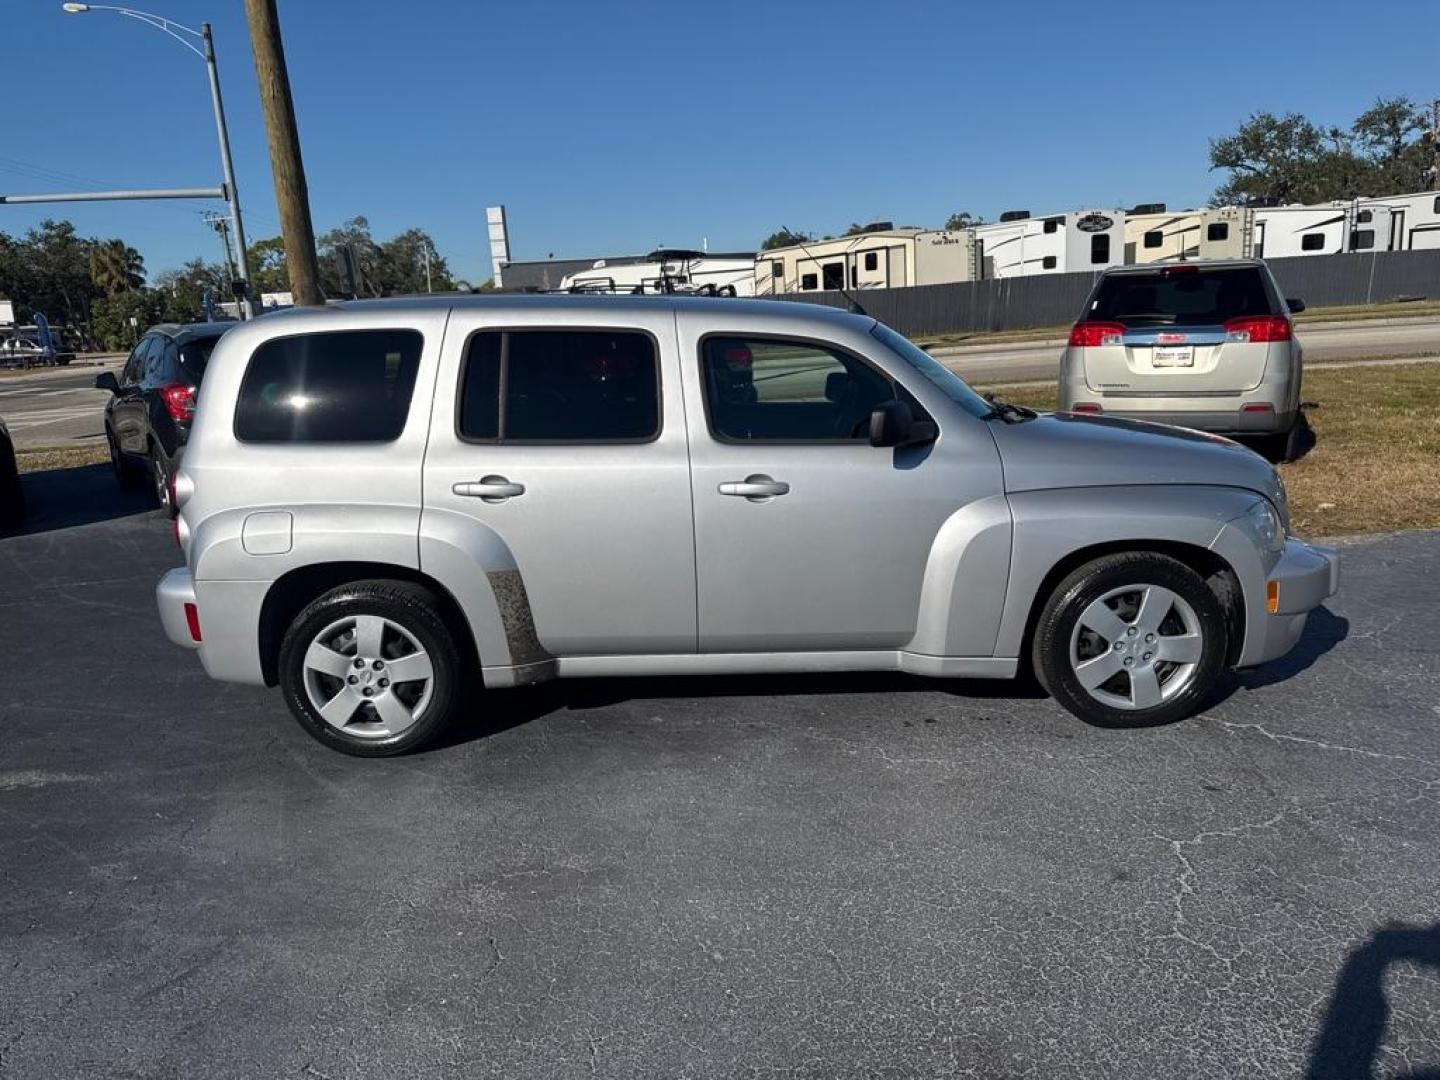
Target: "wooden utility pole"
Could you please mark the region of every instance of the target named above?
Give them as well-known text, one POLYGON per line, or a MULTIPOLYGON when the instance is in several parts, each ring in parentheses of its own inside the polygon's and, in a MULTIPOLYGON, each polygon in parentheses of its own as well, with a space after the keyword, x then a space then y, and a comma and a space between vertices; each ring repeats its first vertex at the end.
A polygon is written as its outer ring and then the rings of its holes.
POLYGON ((289 277, 295 304, 303 306, 323 306, 307 187, 275 0, 244 0, 266 128, 289 277))

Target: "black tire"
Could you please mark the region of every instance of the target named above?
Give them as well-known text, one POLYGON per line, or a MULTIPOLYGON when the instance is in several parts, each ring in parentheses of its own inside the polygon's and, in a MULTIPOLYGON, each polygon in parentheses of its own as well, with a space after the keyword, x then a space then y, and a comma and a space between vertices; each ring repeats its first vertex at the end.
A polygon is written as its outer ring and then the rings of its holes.
POLYGON ((1256 441, 1255 447, 1260 454, 1273 464, 1295 461, 1300 455, 1300 445, 1303 426, 1298 420, 1285 432, 1262 437, 1256 441))
MULTIPOLYGON (((434 740, 449 724, 458 710, 462 683, 468 664, 457 633, 447 622, 433 593, 412 583, 389 580, 363 580, 334 588, 305 607, 287 629, 280 648, 278 674, 286 704, 304 729, 324 745, 352 756, 371 757, 392 756, 412 752, 434 740), (433 673, 428 702, 410 726, 396 736, 374 737, 343 731, 327 722, 313 702, 307 685, 305 659, 312 640, 336 623, 353 616, 377 616, 402 628, 429 657, 433 673)), ((357 715, 363 719, 367 705, 357 715)))
POLYGON ((24 494, 14 453, 7 443, 0 441, 0 531, 8 531, 18 528, 24 521, 26 508, 24 494))
POLYGON ((157 447, 152 446, 148 459, 148 468, 153 493, 159 507, 168 519, 173 519, 177 516, 178 510, 173 501, 170 488, 170 477, 163 455, 157 447))
MULTIPOLYGON (((1204 708, 1216 690, 1225 667, 1229 644, 1229 627, 1220 601, 1202 578, 1178 560, 1152 552, 1127 552, 1104 556, 1075 569, 1057 585, 1040 614, 1033 637, 1032 656, 1034 671, 1043 687, 1070 713, 1092 725, 1117 728, 1158 726, 1181 720, 1204 708), (1072 664, 1072 641, 1104 655, 1106 648, 1095 644, 1105 640, 1086 628, 1076 628, 1087 608, 1111 593, 1132 586, 1160 586, 1185 602, 1201 637, 1199 658, 1192 666, 1155 661, 1151 666, 1163 693, 1172 693, 1152 707, 1120 708, 1100 700, 1084 687, 1072 664), (1171 692, 1167 680, 1179 677, 1183 681, 1171 692)), ((1097 692, 1136 699, 1138 695, 1131 688, 1129 671, 1117 671, 1118 680, 1100 685, 1097 692)), ((1138 621, 1139 611, 1126 620, 1123 596, 1116 616, 1130 634, 1129 623, 1138 621)), ((1142 636, 1132 646, 1126 637, 1116 651, 1145 648, 1142 636)), ((1165 619, 1179 619, 1181 608, 1177 605, 1165 619)), ((1153 654, 1142 654, 1146 662, 1153 654)), ((1138 664, 1142 656, 1131 657, 1138 664)))
POLYGON ((126 491, 132 491, 140 489, 145 481, 121 450, 113 431, 107 427, 106 436, 112 472, 120 488, 126 491))

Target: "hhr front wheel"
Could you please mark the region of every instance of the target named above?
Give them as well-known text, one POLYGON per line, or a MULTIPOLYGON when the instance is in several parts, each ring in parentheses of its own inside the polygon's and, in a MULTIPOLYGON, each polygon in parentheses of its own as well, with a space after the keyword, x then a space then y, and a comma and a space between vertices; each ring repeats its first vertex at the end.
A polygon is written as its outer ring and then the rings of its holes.
POLYGON ((1033 657, 1035 672, 1046 689, 1070 712, 1089 723, 1111 727, 1136 727, 1172 723, 1201 709, 1211 697, 1224 667, 1228 646, 1228 625, 1219 600, 1197 573, 1173 558, 1153 553, 1137 552, 1104 556, 1073 571, 1056 588, 1041 613, 1034 636, 1033 657))
POLYGON ((455 713, 463 661, 452 634, 429 591, 409 583, 389 581, 362 581, 335 588, 308 605, 293 621, 282 642, 279 661, 280 682, 288 706, 304 728, 325 745, 355 756, 390 756, 417 749, 437 736, 455 713))

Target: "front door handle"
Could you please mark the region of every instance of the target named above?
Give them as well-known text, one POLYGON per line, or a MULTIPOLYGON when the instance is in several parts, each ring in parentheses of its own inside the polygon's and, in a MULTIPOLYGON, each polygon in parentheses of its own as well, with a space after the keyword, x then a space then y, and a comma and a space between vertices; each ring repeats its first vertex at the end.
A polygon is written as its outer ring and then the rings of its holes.
POLYGON ((524 494, 525 488, 523 484, 512 482, 500 475, 488 475, 478 481, 454 483, 452 490, 455 495, 467 497, 477 497, 488 503, 498 503, 524 494))
POLYGON ((754 502, 761 502, 789 493, 790 487, 788 483, 775 480, 764 474, 752 474, 743 481, 723 482, 719 484, 718 490, 721 495, 744 497, 754 502))

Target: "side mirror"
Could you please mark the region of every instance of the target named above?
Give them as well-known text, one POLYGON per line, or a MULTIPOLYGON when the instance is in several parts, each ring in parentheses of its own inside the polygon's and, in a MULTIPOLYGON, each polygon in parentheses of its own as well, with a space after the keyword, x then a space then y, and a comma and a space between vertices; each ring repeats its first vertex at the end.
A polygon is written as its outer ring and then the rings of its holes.
POLYGON ((1303 300, 1298 298, 1287 298, 1286 303, 1289 310, 1292 314, 1297 314, 1306 310, 1306 306, 1303 300))
POLYGON ((106 390, 113 394, 119 394, 120 388, 116 377, 113 372, 106 371, 96 376, 94 383, 95 388, 101 390, 106 390))
POLYGON ((916 421, 909 405, 903 401, 893 400, 879 404, 872 412, 869 424, 871 445, 877 447, 901 447, 925 443, 935 440, 937 433, 932 421, 916 421))

